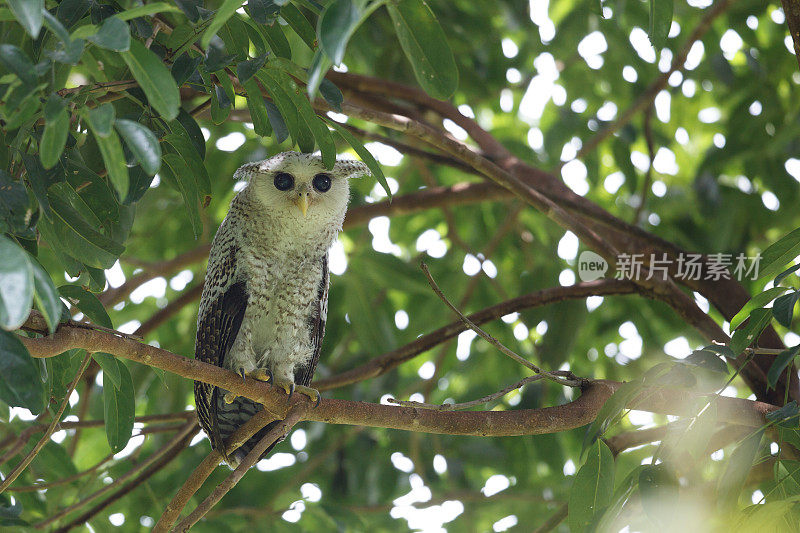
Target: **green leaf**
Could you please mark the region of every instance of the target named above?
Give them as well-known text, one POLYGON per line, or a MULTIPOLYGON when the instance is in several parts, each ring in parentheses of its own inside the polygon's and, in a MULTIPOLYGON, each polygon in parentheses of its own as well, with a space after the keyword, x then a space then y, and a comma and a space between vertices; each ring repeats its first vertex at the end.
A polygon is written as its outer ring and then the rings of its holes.
POLYGON ((679 503, 679 481, 665 464, 644 465, 639 474, 638 484, 643 508, 651 520, 660 525, 668 528, 672 518, 671 514, 679 503))
POLYGON ((761 253, 759 266, 758 279, 772 276, 786 267, 784 266, 800 254, 800 227, 783 237, 767 248, 761 253))
POLYGON ((787 269, 775 277, 774 281, 774 285, 777 286, 789 275, 797 271, 800 267, 800 263, 787 269))
POLYGON ((411 63, 416 78, 421 87, 434 98, 447 99, 454 93, 458 85, 458 71, 453 55, 441 26, 424 0, 392 0, 387 7, 403 51, 411 63))
POLYGON ((63 170, 59 166, 55 166, 49 170, 45 170, 39 159, 33 156, 23 155, 23 159, 29 183, 33 192, 42 208, 43 213, 48 217, 50 212, 50 207, 47 195, 48 188, 54 184, 65 180, 63 170))
POLYGON ((216 12, 214 17, 202 36, 200 44, 202 48, 207 48, 211 40, 222 27, 225 23, 236 11, 245 2, 242 0, 225 0, 216 12))
POLYGON ((118 390, 115 386, 103 386, 103 410, 107 440, 113 453, 118 453, 126 446, 132 434, 135 412, 134 389, 130 373, 125 364, 117 359, 120 375, 120 386, 118 390))
POLYGON ((275 24, 271 25, 262 25, 257 28, 275 55, 282 58, 291 59, 291 47, 279 24, 275 24))
POLYGON ((253 20, 260 24, 265 24, 272 21, 278 14, 281 8, 272 0, 248 0, 248 10, 253 20))
POLYGON ((103 48, 119 52, 124 52, 130 49, 131 40, 129 28, 128 24, 117 17, 113 16, 105 19, 100 25, 96 34, 87 37, 88 40, 103 48))
POLYGON ((0 366, 3 370, 0 374, 0 400, 13 407, 25 407, 35 414, 41 413, 45 406, 44 401, 44 388, 39 367, 15 334, 0 330, 0 366))
POLYGON ((36 456, 34 463, 36 470, 41 472, 45 472, 48 480, 53 480, 71 476, 78 472, 70 456, 65 448, 60 444, 50 440, 45 445, 36 456))
POLYGON ((800 426, 800 405, 794 400, 791 401, 779 409, 766 414, 766 419, 773 423, 774 423, 781 427, 796 429, 800 426))
POLYGON ((714 344, 703 347, 703 350, 715 353, 725 358, 731 359, 735 357, 735 355, 729 347, 724 345, 719 345, 714 344))
POLYGON ((729 345, 734 354, 738 356, 744 349, 757 340, 761 333, 769 323, 771 318, 771 310, 760 308, 752 311, 749 316, 749 321, 747 325, 735 331, 733 336, 729 345))
POLYGON ((102 304, 96 296, 82 287, 77 285, 64 285, 57 288, 60 294, 94 323, 107 328, 113 328, 112 323, 102 304))
POLYGON ((308 74, 307 91, 309 98, 314 98, 332 64, 330 59, 320 47, 315 53, 312 59, 308 74))
POLYGON ((43 22, 44 0, 8 0, 8 4, 16 18, 30 36, 34 39, 38 38, 43 22))
POLYGON ((348 41, 357 28, 362 15, 353 0, 335 0, 328 4, 319 18, 317 31, 321 47, 336 65, 340 64, 343 60, 348 41))
POLYGON ((45 26, 51 31, 66 45, 70 43, 70 34, 61 22, 47 10, 44 10, 43 13, 45 26))
POLYGON ((313 27, 299 9, 294 5, 290 3, 282 7, 280 11, 280 15, 311 50, 316 49, 316 33, 313 27))
POLYGON ((90 126, 95 134, 100 137, 105 138, 109 137, 112 134, 115 117, 115 108, 110 104, 103 104, 93 109, 89 110, 87 117, 90 126))
POLYGON ((197 185, 184 159, 178 155, 168 153, 163 156, 164 161, 167 165, 162 167, 160 174, 164 180, 181 193, 195 237, 196 239, 202 232, 202 221, 199 214, 200 199, 198 194, 197 185))
POLYGON ((572 532, 581 532, 587 529, 594 516, 602 511, 611 501, 614 491, 614 458, 608 446, 602 441, 598 439, 588 451, 586 460, 576 475, 570 491, 568 507, 569 507, 568 523, 572 532))
POLYGON ((34 292, 33 269, 26 253, 22 248, 9 238, 0 235, 0 327, 9 331, 18 329, 25 321, 30 313, 34 292))
POLYGON ((104 374, 104 378, 103 385, 106 386, 105 377, 109 380, 118 391, 122 387, 122 380, 120 366, 120 362, 117 358, 110 354, 102 352, 96 352, 91 355, 101 368, 104 374))
MULTIPOLYGON (((202 162, 205 159, 206 151, 205 139, 201 129, 193 117, 182 108, 177 118, 178 122, 183 129, 198 153, 202 162)), ((171 124, 172 128, 172 131, 175 131, 175 124, 171 124)))
POLYGON ((135 7, 117 14, 116 17, 121 20, 125 21, 144 16, 159 13, 168 12, 179 13, 180 9, 166 2, 155 2, 135 7))
POLYGON ((752 310, 763 307, 769 303, 779 295, 790 289, 787 287, 773 287, 751 298, 734 317, 730 320, 730 326, 732 330, 737 328, 750 314, 752 310))
POLYGON ((741 442, 729 456, 725 470, 718 480, 717 491, 717 502, 721 508, 734 507, 738 502, 739 496, 758 452, 763 434, 763 430, 757 430, 741 442))
POLYGON ((35 210, 32 206, 25 187, 22 183, 12 180, 9 175, 0 169, 0 190, 2 190, 2 194, 0 194, 0 228, 4 222, 12 233, 23 233, 27 231, 32 221, 31 216, 35 210))
POLYGON ((289 137, 289 131, 283 118, 278 108, 269 100, 263 99, 269 121, 277 143, 280 144, 289 137))
POLYGON ((775 359, 769 369, 767 375, 768 384, 770 388, 775 388, 782 372, 789 366, 800 351, 800 345, 796 346, 783 351, 775 357, 775 359))
POLYGON ((53 334, 60 320, 64 306, 59 297, 58 292, 48 274, 37 262, 32 260, 33 278, 35 291, 34 295, 37 306, 48 324, 49 333, 53 334))
POLYGON ((69 132, 69 126, 70 118, 69 114, 66 110, 66 105, 63 99, 53 92, 49 97, 45 105, 44 111, 45 119, 45 127, 40 144, 40 159, 42 164, 45 169, 50 169, 57 163, 66 145, 69 132))
POLYGON ((723 374, 728 374, 728 369, 727 364, 715 353, 704 349, 693 351, 689 356, 679 361, 680 364, 686 364, 723 374))
POLYGON ((369 151, 365 148, 361 142, 357 139, 342 125, 331 119, 326 118, 327 123, 352 147, 369 169, 372 175, 381 185, 391 200, 392 193, 380 166, 369 151))
POLYGON ((658 51, 665 46, 669 32, 673 16, 673 0, 650 0, 650 7, 648 37, 653 47, 658 51))
POLYGON ((293 81, 279 77, 279 82, 283 82, 284 88, 292 100, 302 121, 304 121, 307 126, 312 133, 321 152, 323 165, 328 169, 332 169, 336 161, 336 148, 330 131, 322 120, 316 114, 306 97, 304 92, 300 92, 296 85, 293 81))
POLYGON ((254 76, 256 72, 262 68, 266 61, 267 55, 262 55, 258 57, 241 62, 237 66, 237 76, 240 83, 244 85, 246 83, 254 76))
POLYGON ((99 232, 85 219, 83 215, 62 199, 51 193, 48 197, 53 204, 53 212, 54 216, 52 222, 47 218, 40 219, 38 227, 42 232, 49 244, 85 264, 99 268, 111 268, 125 248, 99 232))
POLYGON ((242 84, 247 92, 247 103, 255 133, 261 136, 269 136, 272 132, 266 108, 264 104, 264 100, 259 87, 255 79, 250 79, 246 82, 242 84))
POLYGON ((204 59, 199 56, 191 56, 187 53, 183 53, 177 57, 171 68, 171 73, 178 87, 182 86, 190 77, 195 71, 202 61, 204 59))
POLYGON ((167 120, 172 120, 177 116, 180 105, 180 95, 174 79, 167 68, 153 52, 145 48, 143 44, 133 39, 128 52, 120 52, 123 58, 130 69, 134 77, 139 83, 153 108, 167 120))
POLYGON ((772 310, 773 317, 782 325, 788 329, 791 325, 795 305, 800 297, 800 291, 796 291, 794 292, 780 297, 776 299, 773 305, 772 310))
POLYGON ((0 64, 11 72, 17 75, 24 84, 32 85, 36 84, 38 78, 33 64, 26 54, 20 49, 12 44, 0 44, 0 64))
POLYGON ((196 183, 196 187, 199 195, 205 195, 210 194, 211 190, 210 178, 203 162, 194 145, 185 130, 177 128, 173 128, 174 133, 164 136, 164 141, 169 145, 178 153, 190 170, 190 176, 193 176, 196 183))
POLYGON ((124 140, 131 151, 136 157, 143 169, 148 175, 152 176, 156 174, 160 167, 162 154, 160 145, 156 136, 150 129, 136 122, 125 119, 117 119, 115 122, 115 127, 124 140))
POLYGON ((273 102, 279 110, 282 117, 294 142, 301 146, 301 150, 306 151, 313 150, 313 138, 311 143, 312 145, 310 150, 306 150, 306 138, 300 127, 300 120, 297 110, 288 94, 273 76, 272 72, 265 70, 257 72, 258 79, 263 83, 273 102))
POLYGON ((338 112, 342 111, 341 105, 344 101, 344 97, 341 91, 335 84, 326 78, 322 78, 319 87, 320 93, 326 101, 330 104, 332 108, 338 112))
MULTIPOLYGON (((124 198, 127 195, 129 187, 129 175, 125 157, 118 135, 113 131, 106 137, 95 135, 95 139, 100 150, 110 181, 119 194, 120 198, 124 198)), ((90 128, 95 132, 90 123, 90 128)))

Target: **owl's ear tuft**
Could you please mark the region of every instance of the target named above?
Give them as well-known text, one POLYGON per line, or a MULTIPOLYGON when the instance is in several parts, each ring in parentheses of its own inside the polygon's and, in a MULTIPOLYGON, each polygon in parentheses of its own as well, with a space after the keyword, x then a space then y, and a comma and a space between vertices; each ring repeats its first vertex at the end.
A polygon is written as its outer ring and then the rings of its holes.
POLYGON ((337 160, 334 167, 334 172, 337 177, 351 178, 355 178, 363 176, 371 176, 371 172, 365 163, 357 160, 337 160))
POLYGON ((242 181, 249 182, 253 176, 258 167, 259 163, 248 163, 240 167, 234 172, 233 179, 236 181, 242 181))

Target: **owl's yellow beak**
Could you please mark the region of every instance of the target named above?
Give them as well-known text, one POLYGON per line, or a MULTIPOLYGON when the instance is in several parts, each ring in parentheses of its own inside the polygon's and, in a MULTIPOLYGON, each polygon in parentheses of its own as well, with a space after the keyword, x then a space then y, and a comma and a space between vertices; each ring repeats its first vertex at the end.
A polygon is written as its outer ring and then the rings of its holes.
POLYGON ((295 203, 302 213, 305 218, 308 208, 310 204, 309 192, 303 192, 296 198, 295 203))

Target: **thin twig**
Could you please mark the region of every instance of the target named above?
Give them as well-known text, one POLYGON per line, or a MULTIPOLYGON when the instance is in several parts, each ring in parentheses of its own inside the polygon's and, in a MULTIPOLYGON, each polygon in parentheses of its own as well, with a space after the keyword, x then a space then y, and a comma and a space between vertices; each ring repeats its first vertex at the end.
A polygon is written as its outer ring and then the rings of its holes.
POLYGON ((93 466, 87 469, 68 477, 49 482, 42 483, 25 486, 14 487, 10 487, 8 491, 19 492, 32 492, 40 490, 48 489, 70 483, 96 471, 115 457, 113 453, 107 456, 93 466))
POLYGON ((31 451, 8 475, 0 485, 0 493, 4 492, 32 461, 45 445, 49 442, 50 438, 55 431, 67 405, 70 397, 81 377, 91 359, 90 353, 87 353, 79 369, 77 374, 69 386, 56 414, 44 434, 31 451))
POLYGON ((198 521, 226 494, 237 484, 246 473, 260 458, 267 448, 284 435, 301 419, 309 406, 306 402, 295 406, 288 412, 286 418, 270 430, 247 455, 236 469, 223 481, 215 489, 198 507, 176 526, 176 530, 180 532, 188 531, 198 521))
POLYGON ((652 119, 653 107, 652 105, 644 111, 644 135, 648 151, 649 164, 645 174, 645 178, 642 186, 640 200, 632 218, 631 224, 635 225, 639 224, 646 205, 649 190, 651 186, 653 169, 653 164, 655 157, 655 152, 652 128, 652 119))
POLYGON ((442 404, 433 404, 413 401, 399 400, 392 398, 386 399, 390 403, 410 407, 414 407, 446 411, 467 409, 475 406, 487 403, 503 396, 529 383, 541 380, 545 377, 543 374, 537 374, 525 378, 501 390, 478 399, 462 403, 442 404))
POLYGON ((117 488, 153 464, 163 455, 183 440, 189 433, 197 428, 196 421, 192 421, 184 425, 184 429, 174 436, 168 443, 148 457, 147 459, 116 479, 115 482, 104 487, 80 500, 74 504, 62 509, 46 519, 34 525, 35 528, 40 529, 46 527, 76 510, 90 503, 105 494, 117 488))
POLYGON ((64 533, 77 526, 85 524, 91 519, 106 508, 126 495, 157 473, 161 471, 185 449, 199 429, 196 423, 192 422, 185 426, 188 431, 182 431, 162 448, 154 454, 156 458, 134 478, 122 486, 118 483, 111 485, 119 488, 111 494, 88 510, 71 521, 55 530, 54 533, 64 533))
POLYGON ((422 261, 421 268, 426 276, 430 285, 437 296, 472 330, 507 356, 531 370, 536 374, 540 374, 557 383, 568 386, 575 387, 581 386, 582 381, 576 379, 564 378, 548 371, 544 371, 537 366, 506 347, 500 342, 471 321, 456 308, 446 297, 436 283, 431 274, 426 264, 422 261))
MULTIPOLYGON (((190 499, 202 485, 208 477, 217 467, 223 459, 223 455, 217 450, 212 450, 194 470, 181 487, 167 506, 153 529, 153 533, 164 533, 169 531, 190 499)), ((238 448, 269 423, 276 419, 267 409, 262 409, 236 430, 226 443, 226 453, 230 453, 238 448)))

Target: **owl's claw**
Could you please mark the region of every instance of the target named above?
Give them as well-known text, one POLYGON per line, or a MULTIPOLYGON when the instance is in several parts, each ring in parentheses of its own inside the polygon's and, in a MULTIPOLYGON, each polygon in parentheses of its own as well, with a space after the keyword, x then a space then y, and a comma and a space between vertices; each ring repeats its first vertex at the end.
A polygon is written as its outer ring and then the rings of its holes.
POLYGON ((305 395, 314 402, 314 407, 318 406, 321 400, 321 397, 318 391, 312 388, 301 385, 297 385, 293 382, 288 380, 275 379, 272 385, 279 387, 285 391, 288 396, 287 400, 290 399, 295 392, 305 395))
POLYGON ((299 385, 295 387, 295 391, 306 396, 314 402, 314 408, 318 407, 321 401, 321 396, 319 392, 315 389, 305 386, 299 385))
POLYGON ((242 378, 243 382, 245 381, 247 373, 245 371, 243 367, 240 367, 238 373, 242 378))

